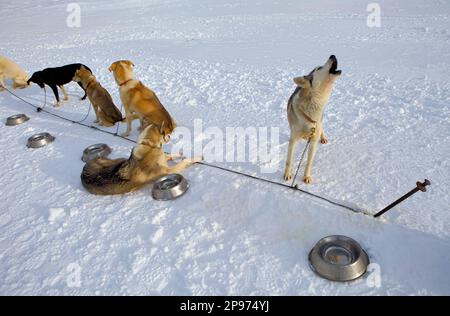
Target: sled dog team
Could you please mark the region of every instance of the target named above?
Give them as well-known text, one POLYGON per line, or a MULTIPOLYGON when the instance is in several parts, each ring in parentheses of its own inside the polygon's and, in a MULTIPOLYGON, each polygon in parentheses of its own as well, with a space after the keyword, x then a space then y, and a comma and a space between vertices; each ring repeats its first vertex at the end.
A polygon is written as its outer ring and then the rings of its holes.
MULTIPOLYGON (((35 72, 31 77, 15 63, 5 57, 0 56, 0 91, 6 90, 5 80, 9 79, 13 81, 12 88, 24 89, 33 82, 43 88, 47 85, 52 89, 56 100, 55 107, 61 106, 58 90, 59 87, 64 96, 64 100, 68 100, 68 95, 63 86, 74 80, 84 91, 83 100, 88 98, 94 109, 97 123, 102 126, 112 126, 119 122, 126 122, 127 128, 123 136, 128 136, 131 132, 133 120, 140 119, 140 134, 136 145, 133 149, 129 158, 116 159, 98 158, 85 164, 81 175, 81 182, 90 193, 103 195, 127 193, 138 189, 163 175, 171 173, 179 173, 191 165, 199 162, 203 158, 185 159, 175 165, 169 166, 168 161, 183 157, 166 155, 161 146, 170 140, 170 135, 176 127, 176 122, 162 104, 155 93, 134 77, 133 69, 134 63, 128 60, 122 60, 112 63, 109 68, 117 84, 125 113, 124 117, 105 88, 99 83, 89 67, 82 64, 72 64, 60 67, 48 68, 35 72)), ((287 109, 287 116, 290 129, 290 136, 284 178, 287 181, 292 179, 292 162, 297 143, 302 139, 310 141, 303 181, 308 184, 312 182, 311 172, 313 160, 319 143, 326 144, 327 140, 323 127, 323 112, 331 94, 336 80, 342 73, 337 69, 338 63, 337 58, 332 54, 323 65, 316 67, 307 75, 294 78, 294 82, 297 86, 294 92, 289 99, 287 109)))

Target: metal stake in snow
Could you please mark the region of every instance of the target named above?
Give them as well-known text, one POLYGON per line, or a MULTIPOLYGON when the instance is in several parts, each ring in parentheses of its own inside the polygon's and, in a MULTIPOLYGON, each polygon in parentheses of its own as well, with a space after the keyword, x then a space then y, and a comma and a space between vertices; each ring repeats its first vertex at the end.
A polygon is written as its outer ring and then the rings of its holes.
POLYGON ((416 184, 416 188, 415 188, 400 198, 389 205, 379 212, 374 215, 375 218, 380 216, 395 206, 411 196, 420 190, 420 191, 425 192, 427 191, 426 186, 431 185, 430 181, 426 179, 425 179, 423 183, 422 183, 418 181, 416 184))

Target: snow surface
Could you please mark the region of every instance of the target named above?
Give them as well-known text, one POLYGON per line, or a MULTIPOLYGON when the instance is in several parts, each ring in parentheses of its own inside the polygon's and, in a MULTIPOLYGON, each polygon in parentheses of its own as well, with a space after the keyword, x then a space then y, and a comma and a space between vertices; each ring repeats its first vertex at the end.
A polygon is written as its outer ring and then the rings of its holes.
MULTIPOLYGON (((77 62, 87 63, 120 105, 117 87, 106 68, 117 59, 132 59, 136 65, 136 76, 153 89, 180 124, 191 128, 195 119, 202 118, 204 126, 233 127, 279 127, 281 143, 278 172, 260 175, 258 163, 220 163, 216 164, 281 182, 288 137, 286 102, 294 88, 291 78, 306 73, 335 53, 343 71, 325 113, 325 127, 330 143, 319 148, 313 168, 314 183, 307 190, 373 213, 411 189, 417 180, 430 179, 432 183, 428 193, 419 193, 378 219, 351 212, 306 195, 211 168, 198 165, 184 172, 192 187, 184 197, 170 202, 155 202, 150 195, 150 187, 124 196, 102 197, 89 195, 78 180, 83 164, 80 158, 83 148, 102 141, 114 148, 112 157, 128 156, 132 143, 37 112, 5 92, 0 94, 0 118, 25 112, 32 120, 17 127, 0 126, 1 183, 0 222, 0 294, 115 295, 351 295, 450 294, 450 177, 450 76, 450 1, 379 1, 382 12, 380 29, 366 26, 367 2, 355 0, 337 1, 262 0, 82 1, 82 28, 66 28, 66 1, 0 1, 0 54, 11 58, 30 73, 43 68, 77 62), (319 239, 330 234, 344 234, 358 240, 381 271, 381 286, 373 286, 374 271, 352 283, 333 283, 317 277, 308 267, 307 254, 319 239), (27 137, 43 130, 57 136, 53 145, 35 150, 25 148, 27 137), (79 282, 70 282, 78 266, 79 282)), ((88 101, 79 101, 80 89, 73 83, 68 88, 72 98, 59 109, 47 108, 69 118, 80 119, 86 114, 88 101)), ((17 93, 38 105, 43 102, 43 92, 36 85, 17 93)))

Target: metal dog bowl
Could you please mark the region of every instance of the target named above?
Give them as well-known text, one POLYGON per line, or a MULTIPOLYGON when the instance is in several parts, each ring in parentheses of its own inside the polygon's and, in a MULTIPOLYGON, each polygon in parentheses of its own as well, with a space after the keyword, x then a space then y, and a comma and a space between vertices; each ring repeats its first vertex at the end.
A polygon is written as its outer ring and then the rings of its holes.
POLYGON ((29 120, 30 118, 24 114, 17 114, 7 118, 6 123, 7 126, 15 126, 23 123, 29 120))
POLYGON ((44 146, 54 141, 55 139, 55 137, 48 133, 40 133, 30 137, 28 140, 27 147, 32 148, 39 148, 44 146))
POLYGON ((101 157, 107 157, 112 151, 112 150, 108 145, 104 144, 96 144, 90 146, 85 149, 84 148, 82 159, 83 162, 88 162, 94 159, 101 157))
POLYGON ((160 178, 154 182, 152 191, 152 195, 155 200, 159 200, 163 201, 172 200, 177 198, 181 196, 187 191, 189 186, 186 180, 182 175, 178 174, 170 174, 160 178))
POLYGON ((334 281, 341 281, 341 282, 354 280, 365 274, 369 263, 369 259, 366 253, 356 241, 346 236, 335 235, 326 237, 320 240, 311 251, 309 254, 309 260, 312 270, 322 277, 334 281))

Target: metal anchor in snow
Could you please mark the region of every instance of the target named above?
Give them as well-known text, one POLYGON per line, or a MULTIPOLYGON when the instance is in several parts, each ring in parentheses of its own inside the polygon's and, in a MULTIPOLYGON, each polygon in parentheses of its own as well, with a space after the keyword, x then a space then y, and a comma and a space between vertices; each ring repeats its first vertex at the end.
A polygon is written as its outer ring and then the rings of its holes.
POLYGON ((431 185, 431 183, 429 180, 425 179, 423 183, 422 183, 418 181, 416 184, 416 188, 407 193, 403 196, 386 207, 374 215, 375 219, 376 218, 380 216, 395 206, 419 191, 425 192, 427 191, 426 186, 431 185))

